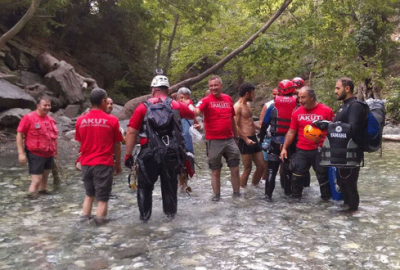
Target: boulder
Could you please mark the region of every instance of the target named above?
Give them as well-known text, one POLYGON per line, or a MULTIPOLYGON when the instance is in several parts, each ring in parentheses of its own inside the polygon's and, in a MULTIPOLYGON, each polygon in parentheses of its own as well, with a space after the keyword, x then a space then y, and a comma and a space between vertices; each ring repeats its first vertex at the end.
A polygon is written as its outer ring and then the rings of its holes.
POLYGON ((17 126, 24 115, 25 115, 32 111, 29 109, 13 108, 0 113, 0 125, 3 126, 17 126))
POLYGON ((148 99, 152 96, 150 95, 146 95, 142 96, 132 99, 126 103, 122 110, 118 116, 119 120, 123 120, 130 119, 134 110, 139 104, 148 99))
POLYGON ((43 78, 40 74, 26 71, 21 71, 20 74, 19 79, 19 83, 23 85, 28 86, 38 84, 43 85, 43 78))
POLYGON ((36 109, 36 102, 33 97, 24 92, 21 88, 12 84, 7 81, 0 79, 0 110, 12 108, 28 108, 33 110, 36 109))
POLYGON ((18 62, 12 54, 8 52, 8 53, 5 54, 4 62, 9 69, 12 70, 16 70, 17 68, 18 62))
POLYGON ((74 118, 74 117, 78 116, 81 109, 81 105, 76 104, 73 104, 69 105, 65 108, 64 113, 65 116, 70 118, 74 118))
POLYGON ((116 104, 113 105, 113 109, 111 113, 111 114, 117 117, 118 117, 123 109, 123 106, 116 104))
POLYGON ((54 70, 46 74, 44 78, 44 84, 53 92, 56 97, 64 97, 68 102, 68 104, 79 104, 84 102, 85 98, 82 87, 83 81, 79 75, 77 74, 72 66, 64 61, 60 61, 59 66, 54 70))

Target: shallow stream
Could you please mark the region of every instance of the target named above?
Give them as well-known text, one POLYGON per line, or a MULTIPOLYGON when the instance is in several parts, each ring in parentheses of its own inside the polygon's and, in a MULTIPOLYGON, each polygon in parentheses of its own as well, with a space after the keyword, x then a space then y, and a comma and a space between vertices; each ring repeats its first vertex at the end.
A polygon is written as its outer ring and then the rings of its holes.
POLYGON ((225 166, 222 173, 222 201, 211 202, 212 191, 210 183, 210 173, 206 164, 203 144, 196 147, 197 162, 201 168, 190 182, 193 191, 190 196, 184 193, 179 194, 178 213, 175 219, 170 222, 162 213, 160 185, 156 185, 153 195, 153 214, 148 224, 140 223, 135 193, 128 189, 126 168, 121 176, 116 176, 112 199, 109 204, 109 223, 101 227, 79 222, 84 194, 79 172, 75 170, 73 165, 78 146, 70 147, 61 154, 60 162, 64 170, 61 188, 52 195, 42 196, 33 202, 25 197, 31 180, 25 167, 17 166, 17 152, 0 154, 0 269, 111 269, 115 270, 132 269, 193 269, 197 270, 216 269, 400 269, 400 164, 399 160, 400 144, 385 142, 382 158, 376 153, 366 155, 365 166, 360 172, 359 190, 361 199, 360 210, 352 215, 340 214, 339 202, 321 203, 316 178, 312 176, 311 187, 304 190, 304 197, 300 203, 285 197, 278 183, 271 203, 263 200, 264 184, 244 190, 241 198, 232 198, 232 191, 229 179, 229 172, 225 166))

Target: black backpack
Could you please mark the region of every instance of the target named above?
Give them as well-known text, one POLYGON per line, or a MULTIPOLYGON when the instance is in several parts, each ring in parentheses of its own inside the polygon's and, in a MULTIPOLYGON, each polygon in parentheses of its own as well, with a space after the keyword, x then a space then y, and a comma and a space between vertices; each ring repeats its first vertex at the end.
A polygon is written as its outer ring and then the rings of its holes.
POLYGON ((177 168, 181 166, 183 163, 185 153, 184 142, 181 125, 177 115, 175 115, 174 111, 171 107, 172 99, 168 97, 163 101, 161 98, 157 103, 151 103, 148 101, 143 102, 147 109, 144 119, 143 130, 146 134, 148 139, 149 154, 152 155, 154 161, 159 165, 177 168))

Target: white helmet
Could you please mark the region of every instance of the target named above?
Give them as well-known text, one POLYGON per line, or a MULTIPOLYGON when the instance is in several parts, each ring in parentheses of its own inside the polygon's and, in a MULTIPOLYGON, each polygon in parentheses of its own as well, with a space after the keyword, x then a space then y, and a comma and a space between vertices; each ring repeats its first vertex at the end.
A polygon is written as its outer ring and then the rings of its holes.
POLYGON ((162 75, 158 75, 154 77, 151 83, 151 87, 168 87, 169 89, 170 85, 167 77, 162 75))

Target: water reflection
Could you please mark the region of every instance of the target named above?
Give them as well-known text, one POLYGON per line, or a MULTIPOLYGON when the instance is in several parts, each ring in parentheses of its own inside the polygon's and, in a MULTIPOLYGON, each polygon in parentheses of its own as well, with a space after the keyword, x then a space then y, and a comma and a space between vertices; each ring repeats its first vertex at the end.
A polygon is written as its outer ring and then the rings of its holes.
POLYGON ((197 149, 197 161, 201 169, 197 169, 197 174, 190 184, 193 189, 191 196, 183 193, 179 196, 178 214, 175 220, 169 221, 165 218, 162 209, 160 186, 156 185, 153 196, 153 214, 148 224, 140 224, 138 217, 136 195, 129 190, 125 174, 116 178, 113 193, 117 196, 110 201, 109 212, 110 222, 101 228, 78 222, 84 196, 79 172, 75 171, 73 163, 77 149, 73 149, 61 155, 61 163, 68 177, 54 195, 42 196, 37 201, 29 201, 25 196, 31 181, 26 169, 17 167, 17 152, 1 154, 0 185, 0 269, 194 269, 199 270, 210 269, 400 269, 400 196, 398 191, 400 168, 397 155, 400 145, 388 142, 384 147, 383 159, 376 153, 366 155, 366 167, 361 170, 359 188, 361 200, 359 212, 352 216, 340 215, 338 203, 332 202, 324 203, 320 201, 316 178, 312 176, 312 186, 304 190, 304 199, 299 203, 285 197, 279 186, 275 191, 273 204, 263 201, 264 186, 250 187, 244 191, 242 198, 234 199, 229 181, 229 171, 225 166, 222 173, 222 200, 217 203, 211 202, 210 172, 206 164, 202 144, 197 149))

